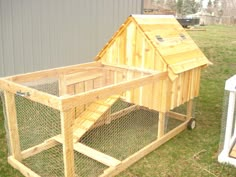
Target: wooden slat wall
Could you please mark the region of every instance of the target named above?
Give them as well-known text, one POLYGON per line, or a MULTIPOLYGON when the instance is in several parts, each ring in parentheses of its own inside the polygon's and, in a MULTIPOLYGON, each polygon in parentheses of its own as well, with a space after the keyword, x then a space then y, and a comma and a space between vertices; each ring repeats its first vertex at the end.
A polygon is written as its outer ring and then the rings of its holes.
MULTIPOLYGON (((159 71, 167 71, 167 65, 162 59, 161 55, 157 49, 153 46, 151 41, 145 35, 142 30, 136 26, 135 22, 129 20, 123 27, 121 32, 117 32, 118 35, 114 37, 111 45, 107 47, 102 56, 101 61, 107 63, 115 65, 118 64, 125 64, 125 65, 138 67, 142 69, 153 69, 159 71)), ((125 93, 124 95, 128 101, 160 111, 165 112, 178 106, 197 96, 199 91, 200 73, 201 68, 195 68, 195 69, 184 72, 178 75, 178 77, 173 81, 169 79, 165 80, 160 80, 155 82, 133 90, 125 93)), ((170 19, 169 23, 173 21, 170 19)), ((148 28, 147 31, 144 33, 148 33, 148 28)))
POLYGON ((183 72, 185 73, 180 74, 178 78, 172 82, 170 82, 171 94, 170 92, 171 101, 170 105, 170 109, 172 109, 192 99, 197 96, 198 96, 199 93, 200 79, 201 68, 196 68, 194 69, 189 71, 183 72))
MULTIPOLYGON (((114 38, 112 43, 106 50, 101 59, 103 62, 114 65, 118 64, 138 67, 142 69, 152 69, 162 71, 167 71, 167 66, 162 60, 160 55, 153 47, 150 42, 145 37, 141 30, 136 27, 134 22, 133 24, 132 22, 127 24, 128 25, 119 35, 114 38)), ((162 90, 162 86, 164 81, 158 81, 154 83, 151 83, 142 87, 126 92, 124 95, 128 101, 154 109, 159 110, 161 109, 160 100, 159 98, 166 92, 162 90), (152 97, 155 96, 155 98, 152 97)))

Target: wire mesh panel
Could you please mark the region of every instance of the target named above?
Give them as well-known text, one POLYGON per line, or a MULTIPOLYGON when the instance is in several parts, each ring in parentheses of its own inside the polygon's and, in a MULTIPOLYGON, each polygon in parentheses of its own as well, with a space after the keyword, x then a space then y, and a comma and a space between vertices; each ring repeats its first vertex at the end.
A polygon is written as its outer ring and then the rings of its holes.
POLYGON ((99 162, 94 160, 89 157, 82 154, 76 151, 74 151, 75 170, 75 176, 78 177, 96 177, 102 174, 104 170, 108 168, 109 167, 99 162))
MULTIPOLYGON (((36 102, 32 101, 20 96, 16 96, 15 100, 16 102, 18 128, 20 139, 21 150, 26 150, 35 146, 36 146, 61 133, 60 115, 59 111, 49 107, 36 102)), ((64 176, 63 161, 62 147, 63 146, 60 145, 47 149, 33 156, 28 157, 21 162, 38 174, 42 176, 64 176)))
POLYGON ((63 152, 62 145, 60 144, 48 149, 43 151, 35 155, 28 158, 24 159, 22 163, 39 175, 43 177, 64 177, 64 169, 63 156, 63 152))
MULTIPOLYGON (((16 115, 12 118, 16 119, 17 129, 17 134, 19 134, 19 148, 16 148, 18 153, 20 163, 34 173, 44 177, 63 176, 73 176, 88 177, 98 176, 111 167, 115 168, 121 164, 132 156, 160 138, 158 128, 162 129, 162 122, 158 116, 164 115, 165 125, 164 133, 167 133, 180 125, 183 120, 177 120, 167 113, 160 112, 149 108, 147 102, 149 98, 145 98, 145 91, 152 87, 153 80, 150 82, 145 81, 145 84, 137 79, 150 75, 150 73, 124 68, 117 68, 113 66, 105 66, 69 71, 64 73, 57 72, 53 75, 41 77, 21 79, 16 77, 17 83, 25 87, 31 88, 31 91, 44 96, 39 98, 33 93, 33 98, 29 93, 18 91, 14 94, 10 92, 8 96, 14 104, 16 115), (51 99, 58 103, 51 105, 51 99), (49 99, 43 102, 42 98, 49 99), (146 83, 148 87, 144 88, 146 83)), ((178 112, 182 112, 187 111, 179 107, 178 112)), ((11 152, 12 146, 9 146, 9 151, 11 152)), ((12 131, 7 128, 7 133, 12 131)), ((4 95, 2 95, 4 101, 4 95)))
MULTIPOLYGON (((142 109, 138 108, 131 111, 125 115, 123 115, 115 114, 117 115, 116 119, 112 120, 109 124, 105 124, 101 126, 97 127, 93 129, 87 133, 82 137, 80 142, 85 144, 104 153, 116 158, 116 159, 123 160, 154 140, 157 138, 157 133, 158 113, 149 111, 142 109)), ((122 103, 123 104, 128 104, 124 102, 120 102, 120 103, 113 106, 113 109, 119 110, 119 107, 123 107, 122 103)))
POLYGON ((20 136, 21 150, 24 150, 34 146, 41 143, 50 138, 57 135, 61 133, 60 124, 60 115, 59 111, 49 107, 36 102, 32 101, 20 96, 16 96, 15 100, 16 102, 17 118, 19 134, 20 136))
POLYGON ((235 166, 236 166, 236 75, 235 75, 227 80, 226 79, 225 87, 225 91, 223 108, 222 123, 221 134, 220 143, 219 147, 220 153, 218 157, 218 161, 222 163, 229 163, 235 166))
POLYGON ((0 90, 0 99, 1 97, 0 102, 2 103, 3 109, 4 121, 4 125, 6 133, 7 144, 8 150, 8 156, 12 155, 10 145, 9 136, 9 132, 8 128, 7 121, 8 118, 6 114, 5 101, 4 101, 5 99, 4 94, 2 90, 0 90))
POLYGON ((183 123, 183 121, 187 120, 188 119, 194 119, 195 121, 195 112, 197 101, 196 97, 195 99, 193 99, 189 102, 187 102, 173 109, 166 113, 166 117, 165 120, 166 120, 165 125, 165 133, 171 132, 170 131, 183 123))
POLYGON ((219 144, 219 151, 220 153, 223 149, 224 145, 225 133, 226 129, 227 115, 227 110, 229 102, 229 91, 224 91, 223 105, 222 112, 221 127, 220 141, 219 144))
POLYGON ((21 84, 28 87, 36 89, 36 90, 51 94, 52 95, 59 96, 59 86, 58 79, 56 78, 42 78, 42 79, 26 82, 22 82, 21 84))

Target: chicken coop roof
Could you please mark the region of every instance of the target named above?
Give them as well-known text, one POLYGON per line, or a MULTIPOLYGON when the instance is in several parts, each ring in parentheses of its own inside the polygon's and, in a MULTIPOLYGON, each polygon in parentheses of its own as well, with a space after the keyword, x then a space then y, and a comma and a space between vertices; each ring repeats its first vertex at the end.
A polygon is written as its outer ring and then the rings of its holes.
POLYGON ((131 15, 115 34, 111 39, 105 46, 98 54, 96 58, 98 60, 100 59, 109 47, 116 39, 121 33, 125 31, 124 29, 128 27, 132 23, 134 23, 138 29, 142 31, 143 37, 147 39, 151 44, 153 46, 152 49, 156 50, 160 55, 163 61, 167 64, 169 69, 175 74, 178 74, 192 69, 210 64, 208 60, 196 44, 187 33, 184 29, 174 17, 170 15, 131 15))

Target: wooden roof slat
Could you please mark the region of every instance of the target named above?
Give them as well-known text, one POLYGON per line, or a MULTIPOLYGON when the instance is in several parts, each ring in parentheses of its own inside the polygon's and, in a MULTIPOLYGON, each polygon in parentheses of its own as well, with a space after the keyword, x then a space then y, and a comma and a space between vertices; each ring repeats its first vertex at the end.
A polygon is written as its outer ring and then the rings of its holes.
MULTIPOLYGON (((139 35, 144 38, 150 45, 149 49, 153 50, 159 54, 158 60, 162 60, 162 62, 166 64, 174 74, 177 74, 194 68, 199 67, 210 64, 208 60, 200 50, 196 44, 173 16, 146 15, 131 15, 127 20, 122 27, 118 33, 119 34, 124 33, 128 30, 123 30, 128 28, 131 24, 136 26, 137 30, 144 35, 139 35), (164 40, 158 41, 157 36, 161 37, 164 40), (181 37, 182 34, 185 37, 181 37)), ((102 57, 105 50, 105 47, 97 56, 102 57)), ((112 37, 111 42, 116 40, 118 36, 116 35, 112 37)), ((140 54, 136 52, 138 56, 142 56, 140 54)), ((130 43, 133 45, 133 39, 130 43)), ((132 59, 137 61, 137 58, 132 59)), ((140 42, 144 40, 139 39, 140 42)), ((129 42, 127 39, 126 42, 129 42)))

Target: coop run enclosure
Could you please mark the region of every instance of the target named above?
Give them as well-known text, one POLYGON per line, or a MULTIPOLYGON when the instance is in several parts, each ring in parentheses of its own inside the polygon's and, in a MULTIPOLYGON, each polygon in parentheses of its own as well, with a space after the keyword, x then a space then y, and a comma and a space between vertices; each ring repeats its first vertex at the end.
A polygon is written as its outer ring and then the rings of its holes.
POLYGON ((218 157, 218 161, 222 163, 228 163, 232 165, 236 166, 236 75, 234 75, 226 81, 225 86, 225 92, 223 109, 222 122, 222 127, 220 145, 219 151, 220 153, 218 157))
POLYGON ((26 176, 41 177, 64 176, 68 177, 81 176, 98 176, 102 177, 109 176, 114 176, 185 129, 187 125, 194 126, 193 111, 193 99, 198 96, 201 69, 210 63, 177 21, 172 16, 140 15, 131 15, 96 57, 96 61, 94 62, 13 76, 0 79, 0 87, 4 107, 9 154, 8 162, 26 176))

